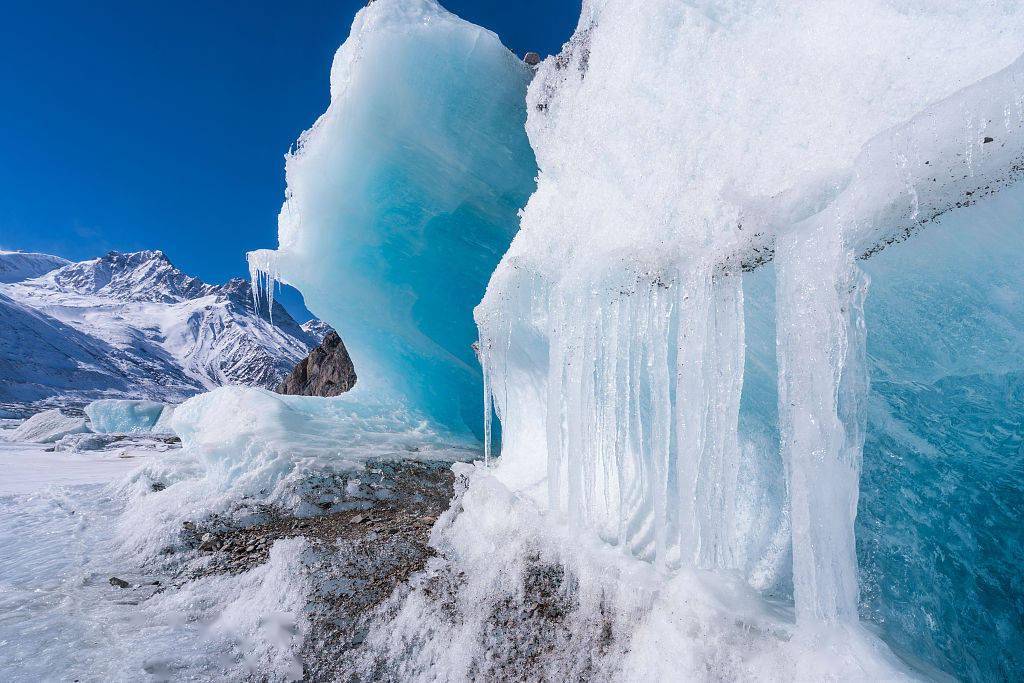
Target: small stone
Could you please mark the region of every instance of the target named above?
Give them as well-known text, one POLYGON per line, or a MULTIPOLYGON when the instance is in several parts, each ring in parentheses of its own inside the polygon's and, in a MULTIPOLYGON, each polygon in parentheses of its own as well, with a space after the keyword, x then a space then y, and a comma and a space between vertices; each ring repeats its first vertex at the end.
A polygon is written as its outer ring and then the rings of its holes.
POLYGON ((363 516, 361 515, 356 515, 356 516, 352 518, 351 522, 354 524, 361 524, 364 520, 363 516))
POLYGON ((983 144, 985 144, 990 143, 994 141, 994 138, 990 137, 985 137, 983 140, 983 144))
POLYGON ((245 547, 245 552, 250 553, 254 552, 256 546, 255 545, 250 543, 250 544, 245 547))
POLYGON ((120 588, 124 589, 130 587, 130 583, 124 580, 117 577, 110 577, 109 581, 110 585, 120 588))
POLYGON ((524 62, 528 65, 532 67, 536 66, 540 63, 541 59, 539 53, 535 52, 527 52, 524 57, 524 62))
POLYGON ((210 533, 204 533, 201 538, 201 541, 205 543, 209 541, 213 538, 212 537, 210 533))

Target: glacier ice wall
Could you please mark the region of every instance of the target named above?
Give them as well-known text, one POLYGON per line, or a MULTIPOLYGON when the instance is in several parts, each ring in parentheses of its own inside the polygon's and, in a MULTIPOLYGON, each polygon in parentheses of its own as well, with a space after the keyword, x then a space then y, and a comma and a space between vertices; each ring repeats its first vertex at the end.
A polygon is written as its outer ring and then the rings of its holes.
POLYGON ((1015 3, 926 5, 902 1, 689 3, 586 1, 577 31, 561 54, 544 62, 529 89, 527 129, 540 167, 538 186, 524 212, 520 231, 494 274, 477 314, 488 391, 504 428, 499 476, 639 556, 667 565, 742 571, 753 585, 777 584, 791 540, 797 618, 803 623, 856 623, 859 597, 854 535, 868 398, 865 342, 872 324, 862 313, 868 285, 855 259, 908 236, 921 226, 1012 183, 1022 171, 1024 111, 1024 9, 1015 3), (754 387, 778 401, 773 427, 778 430, 785 489, 781 513, 770 444, 740 429, 744 394, 745 304, 742 272, 775 260, 777 387, 754 387))
POLYGON ((287 157, 287 196, 279 217, 279 249, 249 254, 255 278, 267 286, 268 276, 299 288, 309 309, 342 333, 360 377, 358 392, 395 398, 457 433, 480 433, 480 371, 472 346, 477 338, 471 311, 483 294, 486 282, 517 228, 517 213, 533 190, 536 165, 525 132, 525 92, 532 73, 488 31, 457 18, 431 0, 379 0, 358 12, 349 37, 336 54, 331 74, 331 104, 287 157))

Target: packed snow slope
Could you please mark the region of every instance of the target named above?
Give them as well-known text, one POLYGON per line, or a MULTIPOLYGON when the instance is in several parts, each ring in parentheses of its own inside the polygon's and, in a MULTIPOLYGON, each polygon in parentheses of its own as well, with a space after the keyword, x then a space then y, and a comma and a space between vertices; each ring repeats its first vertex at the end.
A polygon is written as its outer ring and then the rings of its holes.
MULTIPOLYGON (((279 304, 274 307, 273 321, 266 306, 255 307, 249 284, 240 278, 219 286, 207 284, 176 269, 162 252, 148 251, 129 254, 112 253, 100 258, 72 264, 52 256, 40 262, 55 266, 40 276, 0 285, 0 395, 0 402, 30 402, 58 395, 83 399, 113 395, 175 402, 206 389, 229 383, 273 387, 321 340, 297 324, 279 304)), ((19 274, 38 272, 21 263, 19 274)), ((0 264, 9 262, 10 253, 0 256, 0 264)))
POLYGON ((396 398, 454 432, 480 435, 480 369, 471 346, 478 338, 469 313, 483 294, 487 279, 515 233, 518 211, 534 188, 535 162, 525 134, 525 92, 532 72, 490 32, 453 16, 431 0, 378 0, 358 13, 348 39, 336 54, 331 71, 331 104, 287 158, 287 196, 279 218, 279 248, 250 254, 254 283, 263 273, 301 289, 308 308, 342 334, 359 374, 359 391, 396 398))

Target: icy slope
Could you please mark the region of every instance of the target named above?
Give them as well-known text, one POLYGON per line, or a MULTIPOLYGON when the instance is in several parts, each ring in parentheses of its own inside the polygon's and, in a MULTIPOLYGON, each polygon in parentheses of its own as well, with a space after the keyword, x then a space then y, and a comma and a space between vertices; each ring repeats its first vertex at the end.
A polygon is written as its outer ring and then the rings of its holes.
POLYGON ((72 394, 84 398, 111 393, 173 402, 203 390, 229 383, 274 387, 315 344, 313 337, 297 324, 280 305, 275 306, 272 323, 265 306, 256 311, 248 282, 238 279, 219 286, 206 284, 177 270, 160 251, 128 254, 112 253, 98 259, 65 265, 39 278, 2 286, 0 292, 9 302, 1 345, 7 364, 0 376, 11 379, 0 388, 0 400, 29 401, 59 394, 72 394), (28 353, 39 339, 45 340, 46 354, 28 353))
POLYGON ((518 211, 533 189, 534 161, 523 127, 526 116, 524 98, 531 72, 489 32, 449 14, 432 0, 378 0, 357 14, 350 36, 336 55, 331 74, 331 104, 287 158, 287 197, 279 218, 279 249, 250 254, 254 281, 267 274, 300 288, 309 309, 340 332, 358 370, 360 388, 378 396, 398 397, 451 430, 480 433, 480 369, 471 347, 477 336, 468 313, 483 294, 485 283, 516 229, 518 211))
POLYGON ((69 261, 60 257, 45 254, 15 251, 6 251, 0 250, 0 283, 6 283, 17 282, 37 277, 45 274, 70 263, 69 261))
POLYGON ((11 299, 0 292, 0 327, 4 333, 0 337, 0 400, 16 403, 27 403, 73 390, 92 394, 129 391, 130 376, 121 371, 121 363, 128 363, 130 359, 107 343, 26 305, 11 299))

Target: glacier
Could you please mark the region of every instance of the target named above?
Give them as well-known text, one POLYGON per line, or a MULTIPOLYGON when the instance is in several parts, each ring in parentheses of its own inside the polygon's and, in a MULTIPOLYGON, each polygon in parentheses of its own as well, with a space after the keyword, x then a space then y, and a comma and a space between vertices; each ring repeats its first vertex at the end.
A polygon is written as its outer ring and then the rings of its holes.
MULTIPOLYGON (((869 281, 856 260, 909 237, 914 250, 917 231, 1013 184, 1023 172, 1024 68, 1021 8, 1005 4, 984 13, 963 2, 926 8, 901 2, 823 3, 632 3, 610 0, 585 3, 579 27, 563 53, 544 62, 529 90, 527 127, 539 164, 538 188, 523 213, 521 228, 494 275, 477 313, 488 395, 503 425, 498 478, 633 555, 666 568, 740 572, 753 587, 792 591, 798 630, 793 640, 831 638, 837 676, 855 676, 871 637, 859 625, 860 597, 855 529, 869 400, 869 281), (767 365, 750 366, 744 280, 773 260, 773 322, 774 386, 746 374, 767 365), (740 429, 760 416, 740 415, 748 380, 771 391, 775 405, 760 404, 771 439, 740 429)), ((910 345, 893 349, 896 357, 923 352, 910 345)), ((1012 222, 1001 225, 1012 243, 1012 222)))
MULTIPOLYGON (((125 556, 156 572, 192 520, 247 522, 269 507, 307 517, 352 506, 347 483, 367 458, 457 460, 457 496, 430 533, 436 558, 372 616, 353 674, 401 679, 794 680, 1016 679, 1024 674, 1019 581, 1024 475, 1021 470, 1024 213, 1024 9, 1017 3, 819 2, 586 0, 574 37, 533 73, 487 31, 454 17, 432 0, 376 0, 360 11, 331 68, 331 105, 286 158, 287 190, 276 249, 250 253, 255 295, 272 303, 274 280, 296 285, 312 312, 343 334, 361 378, 355 390, 334 399, 280 396, 258 389, 222 387, 188 400, 166 416, 183 449, 153 460, 77 508, 115 529, 71 518, 63 495, 0 503, 15 511, 0 526, 32 523, 60 539, 102 540, 105 555, 73 575, 80 584, 125 556)), ((202 672, 231 641, 244 642, 251 671, 275 680, 298 676, 294 652, 307 627, 299 613, 308 593, 301 542, 274 545, 265 568, 190 582, 115 620, 117 637, 96 647, 133 653, 125 666, 153 668, 133 646, 135 616, 154 617, 140 636, 160 644, 160 661, 179 661, 182 644, 202 650, 191 664, 202 672), (260 608, 289 613, 282 634, 250 617, 260 608), (188 616, 209 627, 210 640, 197 647, 188 616)), ((0 554, 0 564, 18 566, 19 547, 0 554)), ((129 671, 107 656, 108 678, 129 671)))

